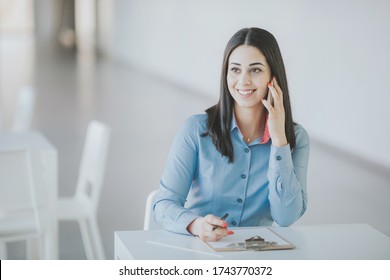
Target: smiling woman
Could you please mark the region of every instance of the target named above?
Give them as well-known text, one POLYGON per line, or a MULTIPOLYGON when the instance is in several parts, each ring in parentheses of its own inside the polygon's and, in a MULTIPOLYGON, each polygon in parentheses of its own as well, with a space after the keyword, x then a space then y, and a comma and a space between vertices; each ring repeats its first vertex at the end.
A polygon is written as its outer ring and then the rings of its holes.
POLYGON ((265 97, 268 91, 267 85, 271 78, 271 73, 270 68, 264 56, 257 48, 251 46, 243 45, 235 49, 230 56, 229 61, 229 68, 227 76, 227 83, 232 96, 239 107, 243 107, 250 108, 258 105, 261 100, 265 97))
POLYGON ((251 46, 243 45, 235 49, 230 56, 227 77, 227 82, 229 90, 234 100, 234 110, 236 115, 255 114, 258 116, 247 116, 253 120, 247 125, 242 121, 237 119, 240 130, 243 135, 244 140, 248 143, 264 134, 264 130, 265 116, 264 112, 265 108, 262 106, 258 106, 261 100, 265 98, 268 92, 268 84, 271 79, 271 73, 270 68, 264 56, 257 48, 251 46), (257 122, 257 124, 252 122, 257 122))
POLYGON ((237 32, 229 41, 225 50, 222 68, 220 98, 217 104, 206 110, 206 114, 192 116, 185 123, 177 135, 170 151, 165 169, 161 177, 159 192, 154 203, 155 220, 166 230, 186 234, 197 235, 204 240, 215 241, 233 233, 227 226, 267 226, 275 222, 282 226, 287 226, 295 222, 306 211, 307 199, 306 181, 309 152, 309 138, 303 127, 293 122, 285 70, 280 50, 274 36, 266 30, 255 28, 246 28, 237 32), (226 220, 219 218, 225 213, 226 220))

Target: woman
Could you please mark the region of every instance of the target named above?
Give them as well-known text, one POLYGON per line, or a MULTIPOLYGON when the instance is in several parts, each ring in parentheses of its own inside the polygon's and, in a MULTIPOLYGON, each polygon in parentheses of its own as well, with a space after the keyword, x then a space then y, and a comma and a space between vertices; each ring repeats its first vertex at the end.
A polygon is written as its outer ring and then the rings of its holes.
POLYGON ((281 226, 287 226, 295 222, 306 210, 307 199, 306 182, 309 151, 309 138, 303 127, 293 122, 285 70, 279 47, 274 36, 265 30, 257 28, 245 28, 235 33, 226 46, 222 68, 220 98, 216 105, 206 110, 206 114, 192 116, 184 124, 174 140, 160 183, 160 188, 154 206, 155 219, 164 229, 179 233, 196 235, 206 241, 215 241, 234 233, 226 226, 268 226, 275 222, 281 226), (228 213, 227 220, 219 218, 228 213))

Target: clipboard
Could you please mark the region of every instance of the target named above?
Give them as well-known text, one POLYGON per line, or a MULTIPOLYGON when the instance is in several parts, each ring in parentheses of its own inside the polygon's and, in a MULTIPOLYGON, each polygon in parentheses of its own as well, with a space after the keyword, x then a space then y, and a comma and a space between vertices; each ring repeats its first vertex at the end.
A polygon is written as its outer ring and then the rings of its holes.
POLYGON ((204 241, 210 248, 217 252, 245 251, 258 251, 279 250, 283 250, 294 249, 295 246, 276 233, 271 229, 267 227, 260 227, 256 228, 236 228, 232 229, 235 233, 226 237, 221 240, 216 242, 212 242, 204 241))

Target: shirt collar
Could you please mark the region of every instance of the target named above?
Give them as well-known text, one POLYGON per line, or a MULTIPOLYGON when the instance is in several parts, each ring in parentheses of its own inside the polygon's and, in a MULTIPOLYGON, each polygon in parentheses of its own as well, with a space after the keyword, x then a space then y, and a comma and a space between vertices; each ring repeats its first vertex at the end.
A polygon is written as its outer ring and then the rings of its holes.
POLYGON ((230 131, 232 132, 235 128, 239 129, 238 128, 234 112, 233 113, 233 114, 231 122, 231 127, 230 131))
MULTIPOLYGON (((268 125, 268 112, 266 112, 266 116, 264 132, 263 137, 261 139, 260 144, 265 144, 269 142, 270 138, 269 130, 268 125)), ((234 112, 233 113, 233 114, 231 122, 231 127, 230 131, 232 132, 236 127, 238 129, 237 123, 234 112)))

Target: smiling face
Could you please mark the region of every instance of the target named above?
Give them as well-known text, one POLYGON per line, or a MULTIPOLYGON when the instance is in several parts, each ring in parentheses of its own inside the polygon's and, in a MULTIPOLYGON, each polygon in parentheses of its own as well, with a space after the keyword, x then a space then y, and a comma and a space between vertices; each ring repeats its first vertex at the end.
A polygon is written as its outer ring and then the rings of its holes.
POLYGON ((267 84, 271 79, 271 70, 264 56, 256 47, 244 45, 241 45, 232 52, 229 58, 227 76, 227 84, 231 95, 235 101, 235 106, 241 106, 239 107, 249 108, 262 105, 261 100, 266 98, 268 90, 267 84))

